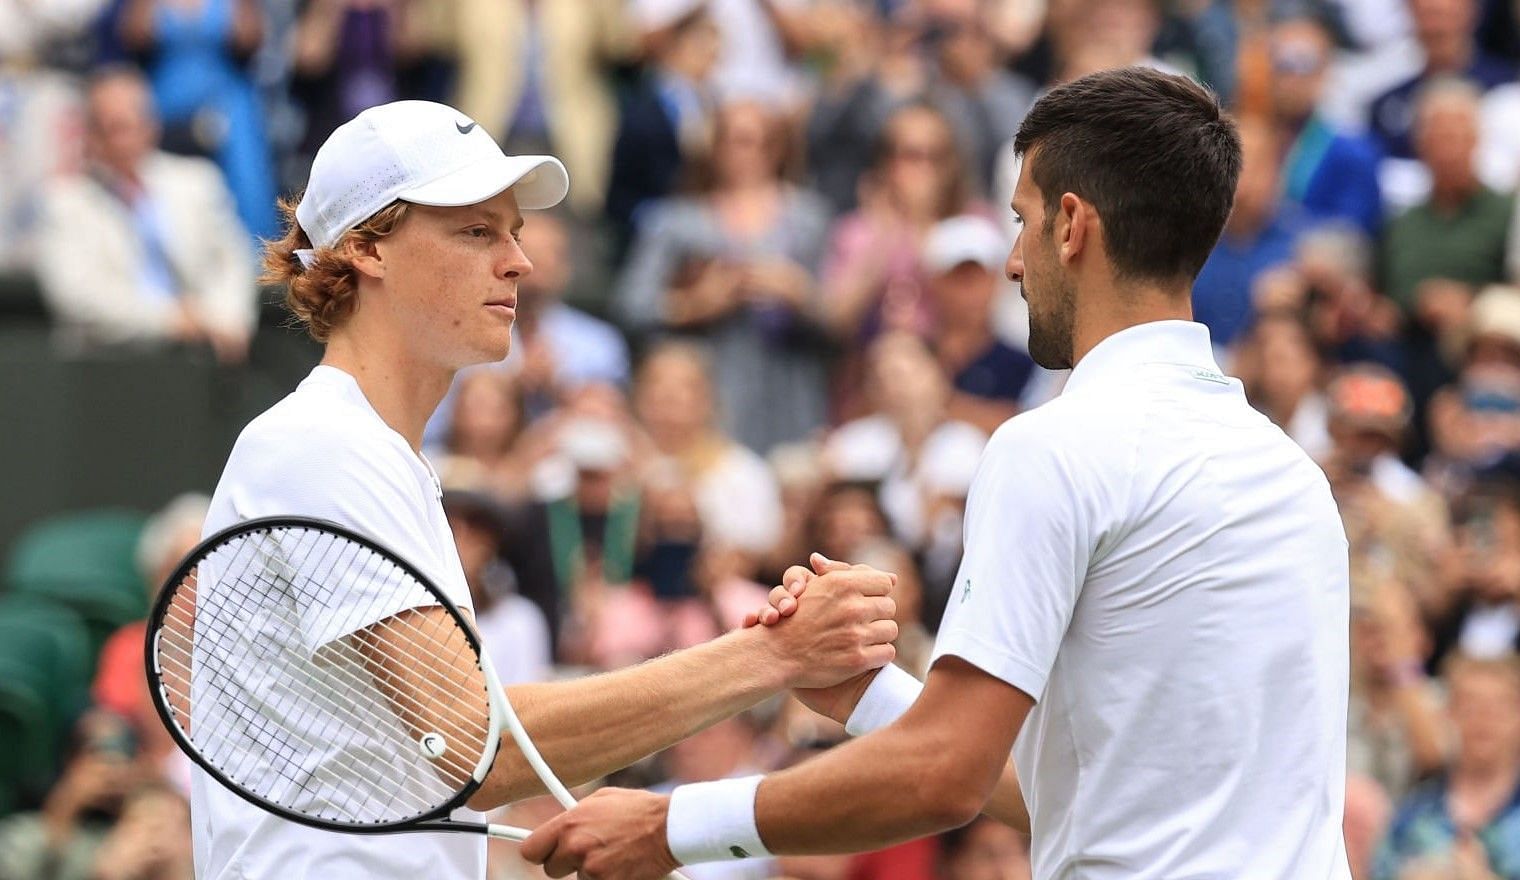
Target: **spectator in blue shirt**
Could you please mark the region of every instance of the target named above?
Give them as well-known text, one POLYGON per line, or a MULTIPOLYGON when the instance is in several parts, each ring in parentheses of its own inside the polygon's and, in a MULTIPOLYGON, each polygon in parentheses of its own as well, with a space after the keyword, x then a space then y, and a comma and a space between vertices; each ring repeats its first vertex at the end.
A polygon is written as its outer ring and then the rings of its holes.
POLYGON ((1272 70, 1272 107, 1275 127, 1286 152, 1281 174, 1284 203, 1298 206, 1313 220, 1337 220, 1356 225, 1369 236, 1376 236, 1382 220, 1382 205, 1377 176, 1378 149, 1370 139, 1337 130, 1318 112, 1333 48, 1330 34, 1321 22, 1311 17, 1287 19, 1273 27, 1270 44, 1272 70))
POLYGON ((1291 262, 1303 222, 1298 210, 1280 203, 1278 185, 1279 176, 1276 139, 1271 129, 1260 120, 1244 119, 1239 126, 1243 150, 1243 165, 1237 188, 1234 209, 1215 248, 1194 283, 1193 298, 1195 320, 1208 325, 1214 345, 1227 348, 1250 323, 1253 315, 1252 290, 1257 278, 1266 270, 1291 262))

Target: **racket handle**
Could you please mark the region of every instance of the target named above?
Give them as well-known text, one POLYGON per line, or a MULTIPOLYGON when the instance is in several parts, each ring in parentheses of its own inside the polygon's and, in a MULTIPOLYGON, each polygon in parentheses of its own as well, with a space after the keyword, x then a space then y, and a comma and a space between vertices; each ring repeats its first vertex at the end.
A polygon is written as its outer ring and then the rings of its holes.
POLYGON ((487 836, 498 839, 508 840, 520 843, 533 833, 529 830, 514 826, 495 824, 487 824, 485 827, 487 836))
MULTIPOLYGON (((489 837, 519 842, 524 840, 533 832, 529 830, 514 826, 495 824, 487 824, 486 833, 489 837)), ((686 876, 677 871, 666 876, 665 880, 689 880, 686 876)))

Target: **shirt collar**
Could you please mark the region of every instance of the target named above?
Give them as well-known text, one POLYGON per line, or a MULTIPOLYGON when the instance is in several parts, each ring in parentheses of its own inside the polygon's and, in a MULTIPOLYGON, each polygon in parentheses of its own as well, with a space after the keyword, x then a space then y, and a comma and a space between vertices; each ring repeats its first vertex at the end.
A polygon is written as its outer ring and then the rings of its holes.
POLYGON ((1131 373, 1134 368, 1147 364, 1164 363, 1200 368, 1218 374, 1220 370, 1214 357, 1208 327, 1194 321, 1164 320, 1135 325, 1108 336, 1087 353, 1074 367, 1062 393, 1069 392, 1085 385, 1103 382, 1131 373))

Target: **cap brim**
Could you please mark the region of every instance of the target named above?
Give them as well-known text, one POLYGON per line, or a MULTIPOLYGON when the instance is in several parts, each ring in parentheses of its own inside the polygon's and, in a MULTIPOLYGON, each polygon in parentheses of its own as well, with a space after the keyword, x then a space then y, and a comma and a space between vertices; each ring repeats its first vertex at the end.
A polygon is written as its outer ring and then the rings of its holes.
POLYGON ((512 189, 522 210, 539 210, 554 207, 564 199, 569 189, 568 175, 560 160, 550 156, 498 156, 467 166, 428 183, 398 193, 398 199, 422 205, 449 207, 479 204, 508 189, 512 189))

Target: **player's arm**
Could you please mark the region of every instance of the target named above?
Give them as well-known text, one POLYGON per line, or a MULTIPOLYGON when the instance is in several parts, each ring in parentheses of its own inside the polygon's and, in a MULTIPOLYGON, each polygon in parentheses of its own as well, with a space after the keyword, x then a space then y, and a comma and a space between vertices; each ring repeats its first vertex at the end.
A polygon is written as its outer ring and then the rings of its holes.
POLYGON ((963 825, 983 810, 1003 773, 1012 745, 1034 701, 1026 694, 956 657, 945 657, 932 668, 919 699, 896 723, 830 751, 817 759, 768 777, 760 785, 755 799, 756 821, 762 841, 771 852, 794 854, 871 850, 963 825))
MULTIPOLYGON (((628 765, 788 688, 828 685, 892 661, 897 627, 891 619, 895 607, 889 596, 893 576, 867 569, 834 573, 814 581, 795 616, 777 626, 737 630, 712 641, 631 667, 572 681, 520 685, 507 688, 508 699, 547 763, 568 786, 583 783, 628 765)), ((488 808, 544 792, 544 786, 510 738, 504 738, 491 772, 470 806, 488 808)))
MULTIPOLYGON (((726 840, 732 832, 724 818, 753 801, 754 823, 762 849, 779 855, 872 850, 965 824, 981 810, 994 790, 1018 732, 1034 701, 1026 693, 956 657, 945 657, 932 668, 921 696, 897 723, 843 745, 798 766, 763 778, 756 790, 746 790, 742 779, 706 791, 712 802, 700 806, 716 840, 726 840)), ((671 796, 608 788, 540 827, 521 849, 525 859, 544 864, 550 876, 561 877, 574 870, 608 880, 650 880, 678 866, 666 840, 686 818, 670 815, 671 796)))
MULTIPOLYGON (((829 687, 793 690, 793 695, 813 710, 840 723, 853 736, 863 735, 885 726, 900 718, 919 697, 924 685, 901 667, 889 665, 877 670, 872 670, 829 687)), ((788 569, 783 579, 787 585, 776 587, 769 595, 769 604, 745 616, 744 626, 773 625, 796 612, 798 598, 805 593, 811 580, 828 571, 849 568, 847 564, 813 554, 811 561, 813 569, 795 565, 788 569)), ((1030 833, 1030 819, 1014 764, 1010 760, 1005 766, 982 812, 1026 834, 1030 833)))

